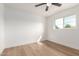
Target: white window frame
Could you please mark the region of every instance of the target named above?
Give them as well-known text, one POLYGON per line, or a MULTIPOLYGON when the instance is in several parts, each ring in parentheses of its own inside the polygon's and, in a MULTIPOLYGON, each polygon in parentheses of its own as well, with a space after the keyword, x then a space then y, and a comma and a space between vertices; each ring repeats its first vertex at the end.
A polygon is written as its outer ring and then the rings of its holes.
POLYGON ((72 15, 68 16, 63 17, 55 19, 55 21, 54 25, 55 23, 54 28, 55 30, 59 30, 60 29, 56 29, 56 20, 63 18, 63 28, 61 29, 75 29, 77 26, 77 19, 76 15, 72 15), (75 27, 67 28, 64 27, 64 18, 69 17, 72 16, 75 16, 76 20, 75 19, 76 23, 75 27))

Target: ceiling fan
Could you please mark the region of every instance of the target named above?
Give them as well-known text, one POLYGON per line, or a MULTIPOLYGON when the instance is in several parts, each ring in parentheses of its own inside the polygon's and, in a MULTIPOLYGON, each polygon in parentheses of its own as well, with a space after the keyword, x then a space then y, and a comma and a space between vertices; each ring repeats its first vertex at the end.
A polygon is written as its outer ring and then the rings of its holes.
POLYGON ((49 7, 52 5, 60 7, 62 4, 58 3, 41 3, 34 6, 36 7, 40 7, 38 6, 46 5, 46 7, 45 11, 48 11, 49 7))

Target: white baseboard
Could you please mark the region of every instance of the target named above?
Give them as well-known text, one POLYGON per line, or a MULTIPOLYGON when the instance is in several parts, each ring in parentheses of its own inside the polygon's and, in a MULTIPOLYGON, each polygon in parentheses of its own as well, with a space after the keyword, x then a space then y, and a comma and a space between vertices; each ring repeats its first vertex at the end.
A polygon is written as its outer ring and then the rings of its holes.
POLYGON ((0 49, 0 57, 2 53, 4 49, 0 49))

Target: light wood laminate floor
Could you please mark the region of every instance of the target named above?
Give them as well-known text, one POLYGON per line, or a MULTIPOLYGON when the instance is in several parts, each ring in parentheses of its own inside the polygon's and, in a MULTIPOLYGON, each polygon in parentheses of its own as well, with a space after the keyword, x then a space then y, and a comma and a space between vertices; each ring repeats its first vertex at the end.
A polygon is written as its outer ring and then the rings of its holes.
POLYGON ((41 42, 40 44, 36 43, 25 45, 14 47, 5 49, 2 54, 2 56, 79 56, 79 50, 73 49, 59 44, 52 42, 46 40, 46 41, 41 42))

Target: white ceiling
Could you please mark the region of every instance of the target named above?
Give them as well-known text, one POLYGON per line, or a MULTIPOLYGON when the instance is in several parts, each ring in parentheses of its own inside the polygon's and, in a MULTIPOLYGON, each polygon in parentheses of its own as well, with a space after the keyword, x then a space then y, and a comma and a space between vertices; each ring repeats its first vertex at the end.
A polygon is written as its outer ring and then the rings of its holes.
POLYGON ((32 13, 40 16, 45 16, 43 17, 48 16, 49 16, 63 10, 69 8, 73 7, 79 4, 76 3, 62 3, 62 6, 60 7, 54 6, 52 5, 50 6, 48 11, 47 12, 45 11, 46 5, 38 6, 40 7, 36 7, 34 6, 40 3, 11 3, 7 4, 7 5, 14 8, 23 9, 24 10, 32 13))

